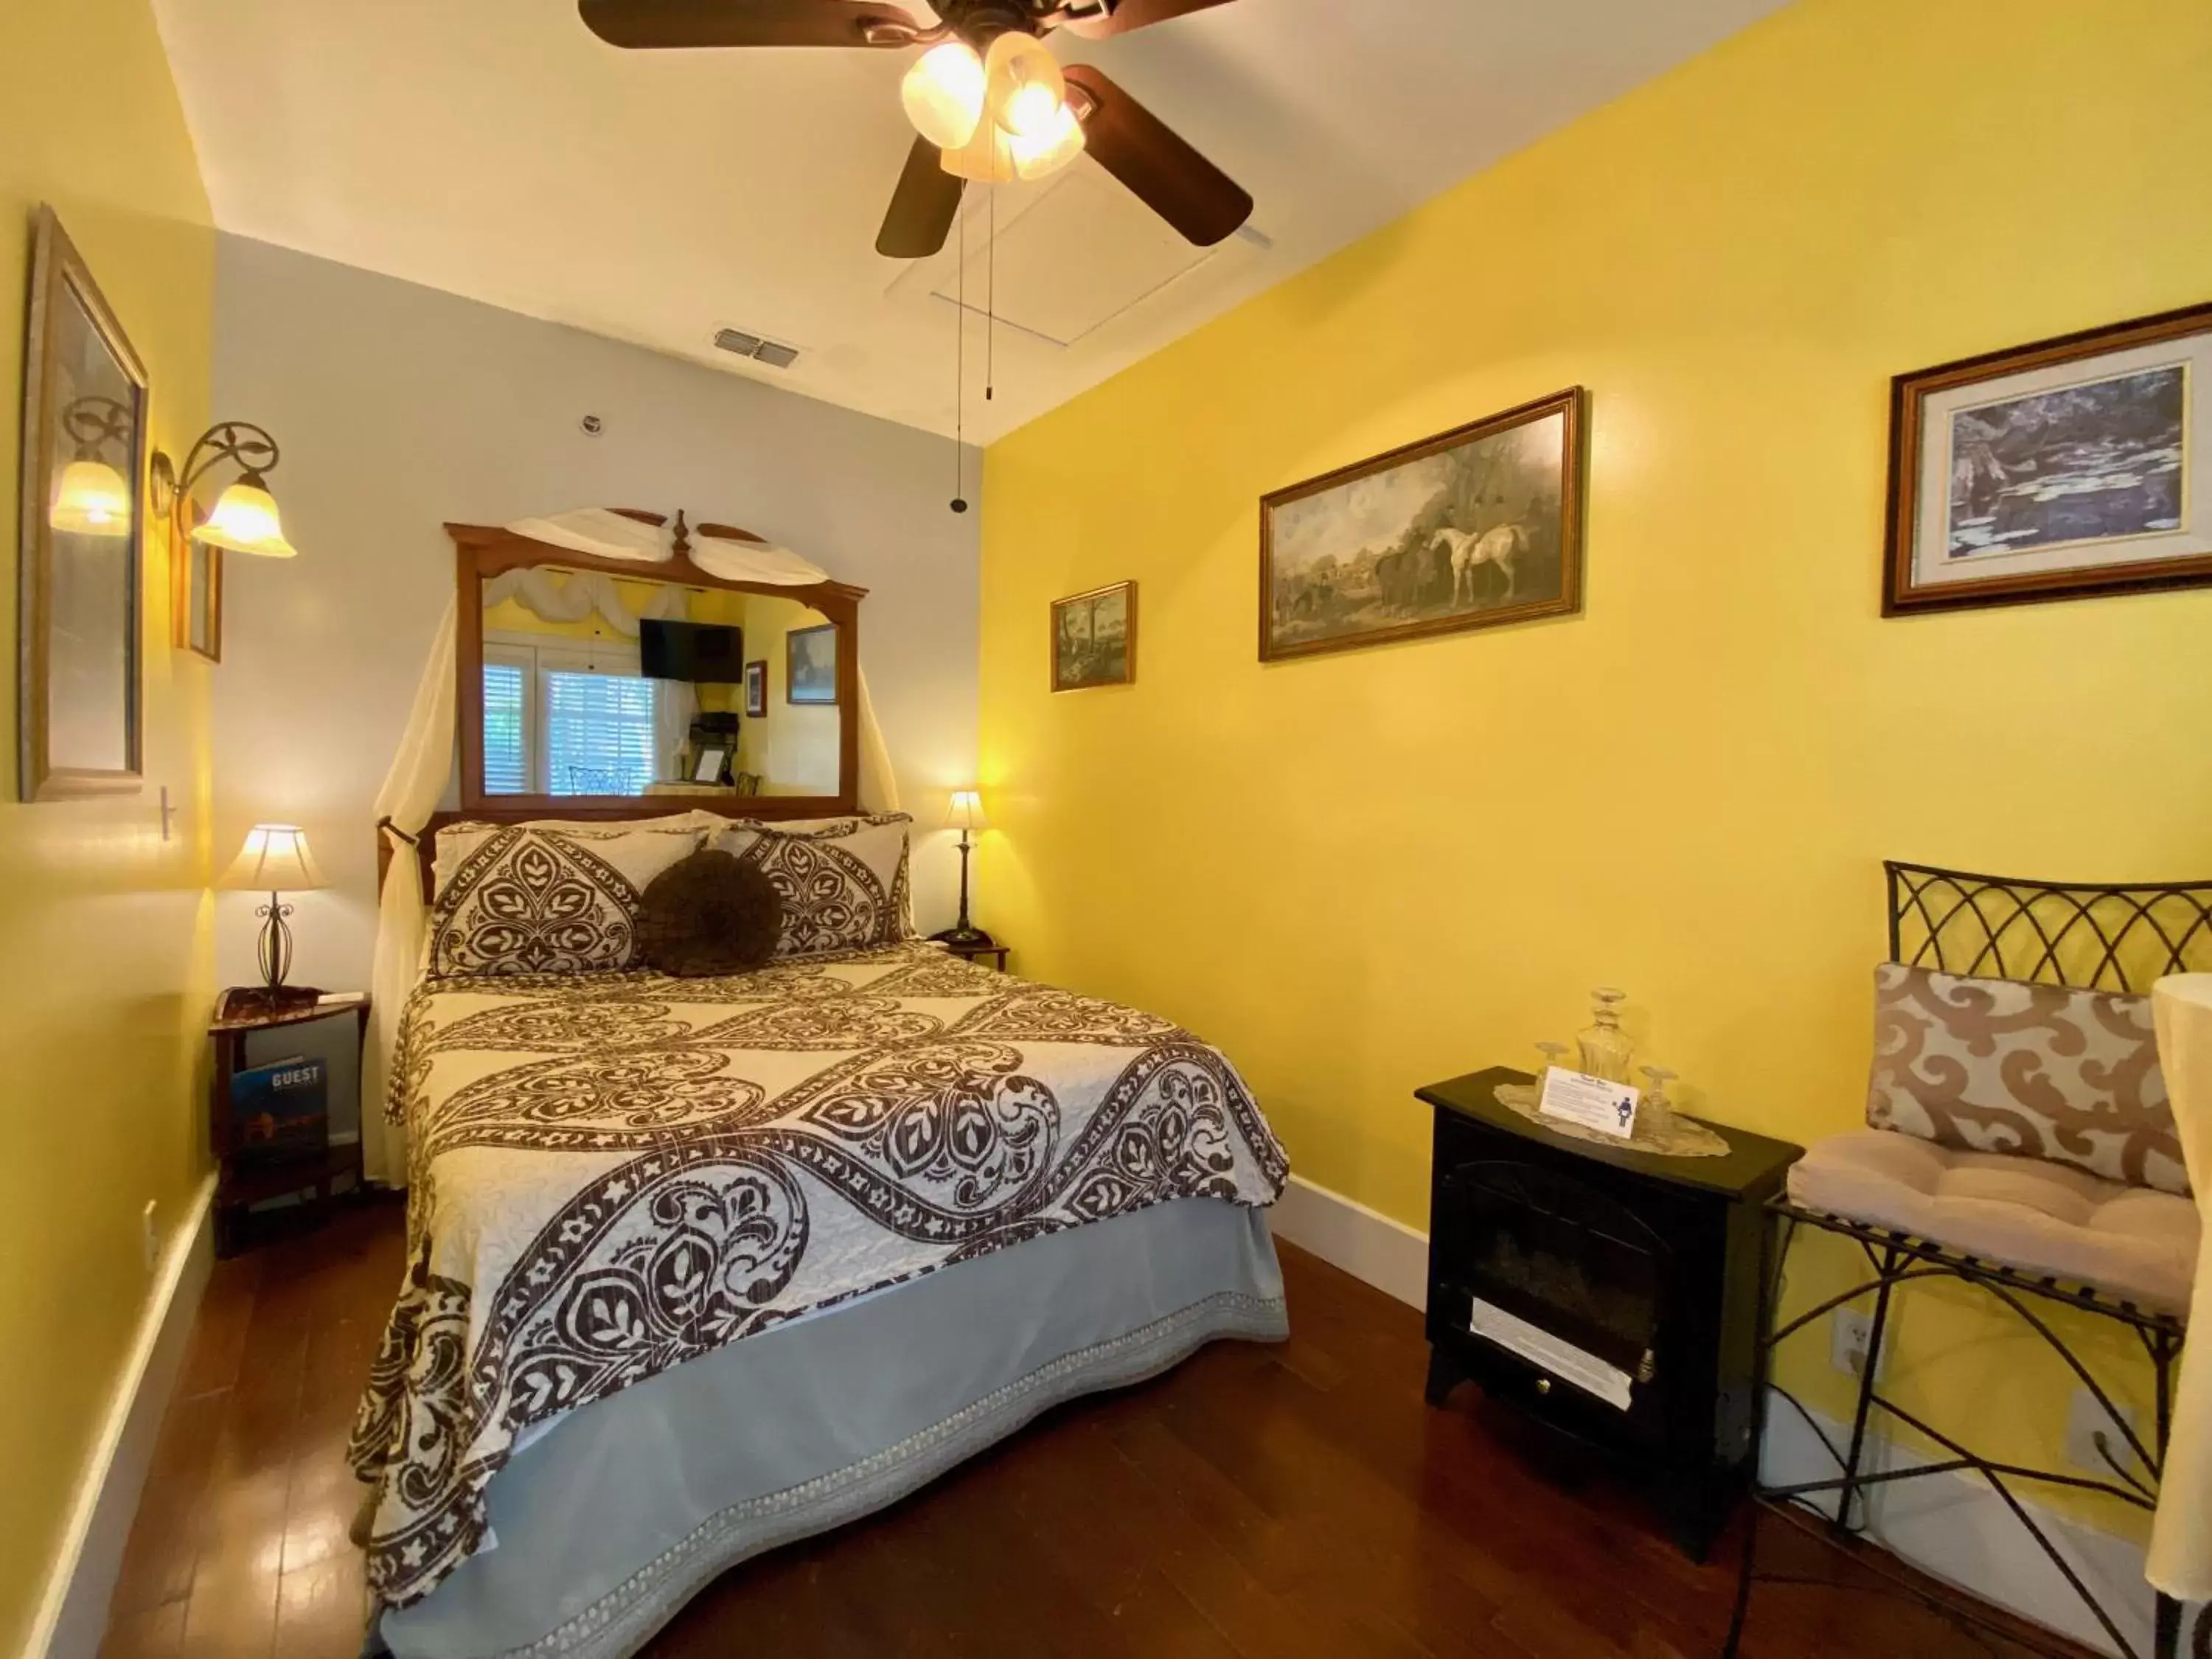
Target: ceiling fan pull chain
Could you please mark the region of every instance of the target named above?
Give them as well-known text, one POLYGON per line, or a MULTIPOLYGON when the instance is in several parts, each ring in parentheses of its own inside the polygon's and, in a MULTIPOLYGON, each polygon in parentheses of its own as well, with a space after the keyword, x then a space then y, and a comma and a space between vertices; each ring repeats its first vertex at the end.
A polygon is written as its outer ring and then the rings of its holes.
POLYGON ((995 180, 988 185, 988 230, 989 240, 987 252, 987 346, 986 402, 993 401, 994 392, 995 360, 995 259, 996 222, 995 210, 997 184, 995 180))
POLYGON ((956 295, 956 432, 955 452, 956 471, 955 492, 949 507, 955 514, 966 513, 969 505, 962 493, 964 479, 964 425, 963 405, 964 386, 964 331, 965 319, 964 280, 966 260, 966 213, 957 213, 959 240, 957 257, 956 295))

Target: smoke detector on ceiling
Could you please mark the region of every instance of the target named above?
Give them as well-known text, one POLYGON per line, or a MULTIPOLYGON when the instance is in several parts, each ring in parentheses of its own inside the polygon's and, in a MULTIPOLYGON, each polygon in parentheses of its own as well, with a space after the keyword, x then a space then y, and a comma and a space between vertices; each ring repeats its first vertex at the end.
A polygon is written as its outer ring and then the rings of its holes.
POLYGON ((800 356, 798 348, 734 328, 726 327, 718 330, 712 341, 716 348, 778 369, 788 369, 800 356))

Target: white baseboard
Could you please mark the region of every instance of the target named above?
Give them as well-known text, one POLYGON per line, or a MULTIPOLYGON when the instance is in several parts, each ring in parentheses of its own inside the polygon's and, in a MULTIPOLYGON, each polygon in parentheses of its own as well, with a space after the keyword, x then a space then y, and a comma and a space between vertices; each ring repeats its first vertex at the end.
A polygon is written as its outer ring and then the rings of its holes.
POLYGON ((112 1596, 159 1431, 186 1349, 186 1341, 213 1264, 212 1203, 216 1177, 210 1173, 198 1191, 159 1267, 132 1347, 118 1382, 33 1624, 27 1653, 31 1659, 94 1659, 105 1633, 112 1596))
MULTIPOLYGON (((1887 1483, 1867 1494, 1868 1536, 1893 1554, 1936 1577, 2103 1653, 2118 1653, 2114 1644, 2002 1499, 1982 1479, 1964 1471, 1887 1483)), ((2144 1550, 2136 1544, 2032 1503, 2023 1504, 2106 1608, 2137 1653, 2151 1651, 2154 1594, 2143 1576, 2144 1550)), ((1835 1478, 1839 1467, 1794 1407, 1771 1395, 1761 1470, 1766 1483, 1779 1485, 1835 1478)), ((1876 1436, 1870 1439, 1863 1466, 1873 1473, 1936 1461, 1876 1436)), ((1847 1445, 1850 1428, 1815 1413, 1820 1429, 1838 1446, 1847 1445)), ((1823 1512, 1833 1514, 1833 1498, 1823 1495, 1823 1512)))
POLYGON ((1426 1306, 1428 1235, 1294 1174, 1279 1200, 1269 1212, 1272 1232, 1417 1309, 1426 1306))

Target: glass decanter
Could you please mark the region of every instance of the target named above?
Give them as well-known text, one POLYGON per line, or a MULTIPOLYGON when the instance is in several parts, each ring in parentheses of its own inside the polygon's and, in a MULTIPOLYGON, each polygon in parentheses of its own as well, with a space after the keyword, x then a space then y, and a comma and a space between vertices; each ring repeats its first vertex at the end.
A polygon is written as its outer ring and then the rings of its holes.
POLYGON ((1620 1005, 1626 1000, 1626 993, 1612 988, 1600 988, 1593 991, 1594 1024, 1580 1034, 1577 1040, 1582 1072, 1610 1082, 1627 1083, 1630 1074, 1634 1048, 1620 1025, 1620 1005))
POLYGON ((1666 1093, 1667 1085, 1676 1079, 1679 1074, 1667 1068, 1647 1064, 1639 1069, 1647 1082, 1637 1117, 1637 1132, 1640 1137, 1648 1132, 1652 1138, 1661 1138, 1671 1127, 1674 1109, 1666 1093))

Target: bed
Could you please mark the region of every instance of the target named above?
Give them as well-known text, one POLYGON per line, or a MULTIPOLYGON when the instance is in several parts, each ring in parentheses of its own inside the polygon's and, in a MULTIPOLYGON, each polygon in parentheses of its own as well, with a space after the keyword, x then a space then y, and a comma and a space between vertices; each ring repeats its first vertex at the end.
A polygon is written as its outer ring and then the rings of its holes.
MULTIPOLYGON (((1212 1339, 1280 1340, 1288 1326, 1264 1213, 1288 1175, 1283 1152, 1230 1062, 1171 1021, 959 962, 899 926, 867 947, 809 951, 728 978, 672 979, 650 971, 426 973, 403 1016, 390 1092, 410 1133, 408 1270, 356 1424, 352 1462, 369 1489, 362 1530, 380 1638, 400 1659, 632 1655, 708 1580, 742 1559, 891 1503, 1059 1401, 1158 1374, 1212 1339)), ((763 842, 820 863, 827 845, 784 829, 763 842)), ((883 884, 884 913, 903 915, 903 821, 896 884, 883 884)))

